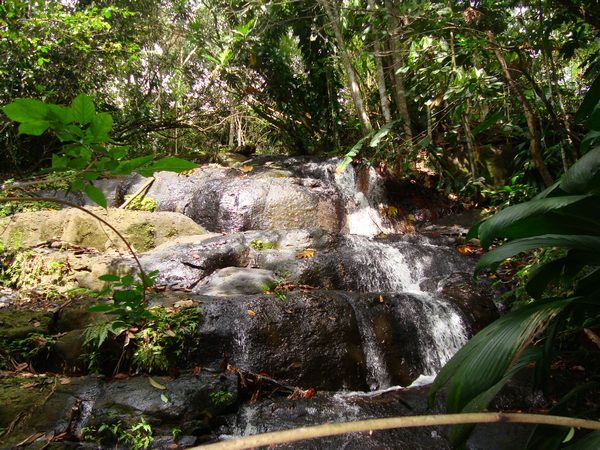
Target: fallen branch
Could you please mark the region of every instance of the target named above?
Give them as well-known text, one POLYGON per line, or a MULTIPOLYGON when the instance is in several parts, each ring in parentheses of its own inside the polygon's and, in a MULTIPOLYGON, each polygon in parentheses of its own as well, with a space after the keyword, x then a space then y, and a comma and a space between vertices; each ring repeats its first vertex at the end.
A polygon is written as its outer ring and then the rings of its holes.
POLYGON ((360 432, 398 428, 481 423, 515 423, 536 424, 600 430, 600 421, 587 420, 568 417, 537 414, 509 413, 489 412, 485 413, 474 413, 397 417, 341 423, 334 423, 261 434, 202 446, 193 447, 189 450, 240 450, 269 445, 295 442, 303 440, 360 432))
POLYGON ((155 177, 153 176, 148 179, 140 188, 127 199, 124 203, 119 206, 119 209, 124 209, 135 200, 138 196, 142 195, 142 197, 146 195, 147 191, 153 183, 155 181, 155 177))

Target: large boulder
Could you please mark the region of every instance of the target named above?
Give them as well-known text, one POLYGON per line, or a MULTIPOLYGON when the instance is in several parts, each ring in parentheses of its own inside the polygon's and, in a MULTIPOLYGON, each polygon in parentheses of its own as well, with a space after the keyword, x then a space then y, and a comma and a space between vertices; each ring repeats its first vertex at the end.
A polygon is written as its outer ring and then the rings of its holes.
MULTIPOLYGON (((92 216, 77 209, 64 209, 21 213, 0 220, 0 239, 5 247, 15 249, 33 246, 43 241, 56 240, 84 247, 92 247, 100 251, 112 250, 127 251, 125 244, 112 230, 92 216)), ((190 219, 180 214, 169 212, 155 212, 92 208, 91 212, 108 222, 120 232, 137 251, 146 251, 177 236, 203 234, 204 230, 190 219)))

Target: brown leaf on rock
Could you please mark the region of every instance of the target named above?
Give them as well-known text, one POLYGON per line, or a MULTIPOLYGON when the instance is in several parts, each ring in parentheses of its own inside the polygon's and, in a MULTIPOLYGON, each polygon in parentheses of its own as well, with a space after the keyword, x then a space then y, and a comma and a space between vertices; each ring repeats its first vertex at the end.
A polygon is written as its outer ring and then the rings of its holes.
POLYGON ((316 252, 314 249, 308 248, 304 250, 297 253, 296 256, 297 259, 306 259, 314 257, 314 256, 316 252))
POLYGON ((257 316, 256 315, 256 312, 250 309, 248 309, 247 312, 248 316, 253 317, 257 316))

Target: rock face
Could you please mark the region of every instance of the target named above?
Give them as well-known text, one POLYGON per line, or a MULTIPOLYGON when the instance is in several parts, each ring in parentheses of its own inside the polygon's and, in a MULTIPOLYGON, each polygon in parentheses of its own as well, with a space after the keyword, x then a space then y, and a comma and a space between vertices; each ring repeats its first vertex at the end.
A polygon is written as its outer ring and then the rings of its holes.
MULTIPOLYGON (((458 252, 455 246, 462 230, 449 222, 428 230, 429 235, 397 233, 415 227, 389 202, 381 180, 374 170, 355 171, 350 167, 336 174, 336 160, 321 161, 310 158, 257 157, 236 167, 204 167, 184 175, 159 172, 145 194, 155 202, 158 212, 94 210, 120 230, 136 249, 145 272, 159 271, 156 280, 159 292, 151 297, 152 305, 170 307, 183 304, 202 307, 203 317, 190 331, 193 343, 184 344, 187 361, 178 360, 179 378, 137 377, 110 382, 91 377, 73 378, 58 387, 35 423, 27 422, 11 437, 10 446, 25 438, 28 429, 66 433, 67 439, 79 439, 85 426, 97 432, 105 424, 129 429, 142 418, 151 425, 155 440, 152 448, 173 448, 173 428, 179 428, 177 443, 181 448, 217 438, 219 434, 232 436, 342 419, 357 419, 410 413, 401 399, 411 404, 412 413, 425 411, 423 391, 412 389, 400 391, 393 386, 408 386, 422 375, 432 377, 469 337, 495 317, 495 307, 487 289, 470 282, 475 260, 458 252), (238 407, 247 381, 225 371, 227 365, 258 374, 262 372, 288 386, 318 389, 315 399, 291 400, 268 399, 238 407)), ((78 211, 28 213, 0 221, 1 239, 9 248, 32 246, 47 242, 11 265, 14 285, 18 290, 51 285, 60 292, 73 287, 103 288, 96 276, 106 273, 122 276, 137 271, 133 258, 125 254, 120 241, 92 218, 78 211)), ((56 335, 56 341, 34 369, 72 372, 85 370, 79 362, 83 328, 95 319, 73 305, 41 320, 22 320, 14 327, 31 336, 36 326, 56 335)), ((444 429, 420 429, 326 439, 287 448, 413 448, 416 440, 427 448, 449 448, 444 429)), ((114 207, 150 180, 134 175, 123 179, 98 182, 114 207)), ((8 309, 19 300, 0 290, 0 305, 8 309)), ((116 436, 97 436, 102 445, 115 446, 116 436)), ((115 356, 126 352, 118 343, 115 356)), ((398 206, 410 211, 401 201, 398 206)))
MULTIPOLYGON (((127 251, 126 247, 120 238, 106 226, 90 215, 75 209, 65 209, 56 211, 44 211, 20 213, 8 218, 0 219, 0 228, 2 232, 0 239, 8 248, 30 247, 44 241, 56 240, 84 247, 92 247, 100 251, 112 250, 127 251)), ((155 213, 117 209, 106 210, 95 207, 92 212, 114 226, 129 242, 138 251, 147 251, 177 236, 203 234, 204 230, 190 219, 182 215, 168 212, 155 213)))
MULTIPOLYGON (((215 439, 210 430, 219 426, 224 421, 218 417, 234 410, 238 401, 237 380, 233 374, 204 372, 194 375, 184 375, 174 379, 154 376, 152 384, 147 376, 107 382, 91 377, 65 379, 55 387, 53 393, 44 404, 44 394, 31 397, 29 405, 20 405, 21 409, 16 409, 12 418, 6 417, 0 412, 0 425, 5 426, 20 413, 25 413, 25 417, 34 415, 34 420, 25 420, 18 422, 9 439, 3 441, 3 447, 14 445, 38 431, 41 442, 63 433, 68 440, 88 439, 94 448, 104 448, 117 446, 117 438, 123 439, 127 431, 144 419, 150 427, 156 443, 152 448, 164 448, 174 443, 192 445, 200 439, 215 439), (121 433, 114 434, 101 429, 101 425, 117 426, 121 433), (175 427, 179 432, 173 434, 175 427)), ((126 448, 132 448, 133 442, 120 440, 126 448)), ((8 393, 11 380, 6 380, 4 393, 8 393)), ((79 448, 86 448, 85 442, 79 448)))

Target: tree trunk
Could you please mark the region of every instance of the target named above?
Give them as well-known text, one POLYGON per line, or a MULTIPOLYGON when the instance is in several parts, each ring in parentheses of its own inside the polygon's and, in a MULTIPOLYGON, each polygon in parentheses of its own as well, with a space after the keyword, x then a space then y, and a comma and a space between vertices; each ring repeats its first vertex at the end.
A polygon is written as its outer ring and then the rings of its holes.
MULTIPOLYGON (((376 75, 378 86, 381 108, 384 119, 386 124, 391 122, 392 118, 385 80, 384 68, 382 58, 382 48, 380 40, 375 30, 373 39, 374 50, 373 52, 376 65, 376 75)), ((376 10, 376 6, 374 0, 368 0, 370 11, 374 14, 376 10)))
POLYGON ((523 108, 530 136, 530 152, 531 158, 543 182, 547 187, 553 184, 553 179, 544 161, 540 150, 537 129, 535 122, 535 117, 532 109, 519 86, 512 77, 507 64, 496 43, 492 32, 488 30, 487 37, 492 49, 501 67, 505 77, 510 87, 518 97, 523 108))
POLYGON ((403 127, 408 145, 409 149, 412 149, 412 142, 413 136, 412 131, 411 120, 407 102, 403 75, 398 71, 403 67, 401 47, 396 32, 400 27, 400 23, 394 13, 394 7, 391 0, 385 0, 385 5, 389 15, 392 17, 392 32, 390 36, 390 47, 392 55, 393 67, 395 86, 394 95, 395 93, 396 106, 403 120, 403 127))
POLYGON ((336 6, 331 0, 317 0, 324 9, 330 22, 339 50, 340 55, 348 80, 350 92, 363 133, 366 134, 372 131, 372 126, 365 108, 355 72, 352 65, 350 55, 345 44, 342 33, 339 16, 336 6))

